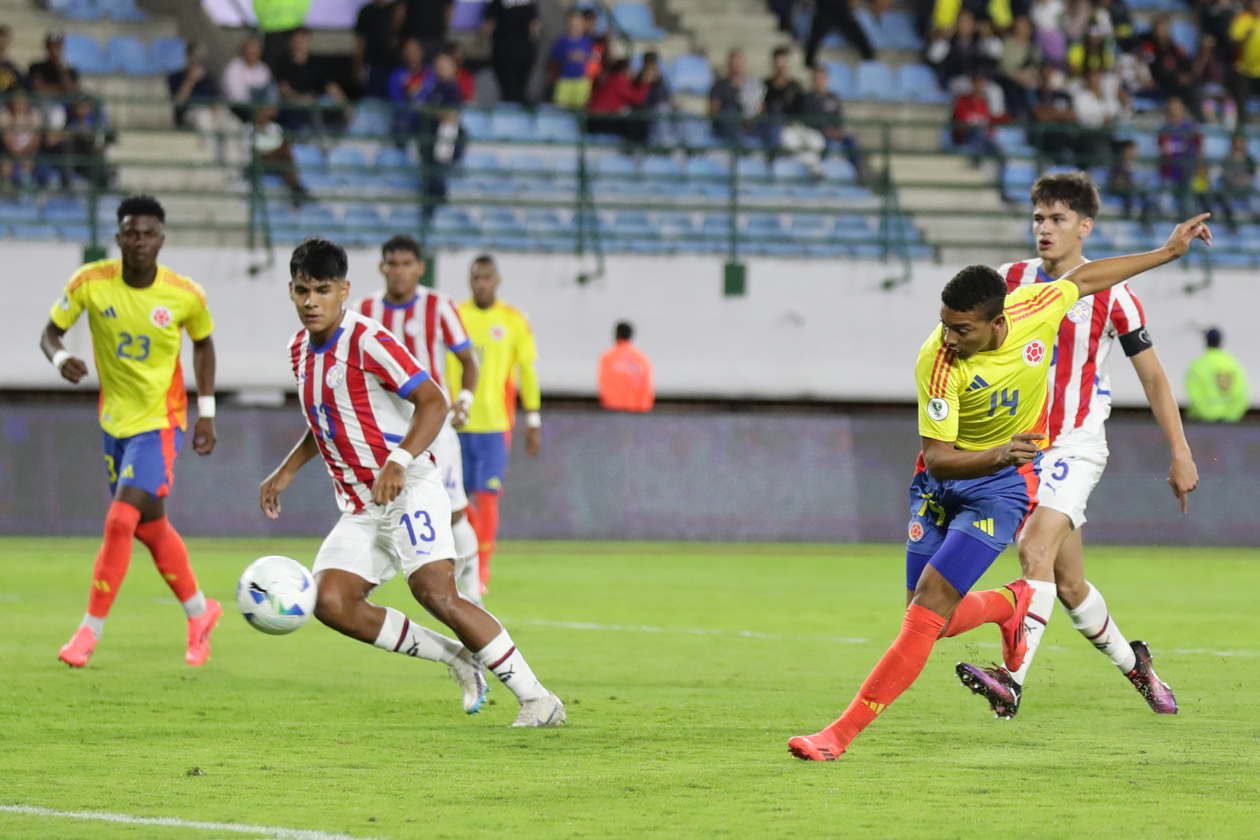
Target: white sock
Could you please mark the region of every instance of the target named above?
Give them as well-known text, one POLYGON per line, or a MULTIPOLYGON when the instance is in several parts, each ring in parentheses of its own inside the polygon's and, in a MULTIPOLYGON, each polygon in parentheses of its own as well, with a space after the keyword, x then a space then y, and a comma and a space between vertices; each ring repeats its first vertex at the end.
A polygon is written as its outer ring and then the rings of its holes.
POLYGON ((206 612, 207 606, 206 598, 200 589, 193 596, 186 600, 181 602, 188 618, 196 618, 201 616, 206 612))
POLYGON ((95 617, 89 613, 86 613, 79 627, 88 627, 91 629, 98 640, 102 637, 106 618, 95 617))
POLYGON ((1045 631, 1057 597, 1057 586, 1054 582, 1028 580, 1034 591, 1025 623, 1025 634, 1027 650, 1022 666, 1011 675, 1015 682, 1022 686, 1038 646, 1045 631))
POLYGON ((505 628, 497 637, 475 654, 478 660, 510 689, 522 703, 528 700, 547 696, 548 692, 538 680, 523 656, 516 648, 505 628))
POLYGON ((1074 627, 1080 632, 1098 649, 1107 655, 1116 666, 1126 675, 1136 667, 1136 658, 1130 645, 1109 615, 1105 601, 1093 584, 1088 582, 1089 593, 1084 601, 1075 609, 1067 610, 1074 627))
POLYGON ((461 643, 411 621, 399 610, 392 608, 385 608, 386 616, 374 645, 385 650, 428 660, 449 664, 463 647, 461 643))
POLYGON ((456 552, 460 559, 461 567, 457 582, 460 593, 466 598, 479 606, 483 605, 483 599, 480 590, 479 565, 479 545, 477 536, 466 516, 452 526, 456 552))

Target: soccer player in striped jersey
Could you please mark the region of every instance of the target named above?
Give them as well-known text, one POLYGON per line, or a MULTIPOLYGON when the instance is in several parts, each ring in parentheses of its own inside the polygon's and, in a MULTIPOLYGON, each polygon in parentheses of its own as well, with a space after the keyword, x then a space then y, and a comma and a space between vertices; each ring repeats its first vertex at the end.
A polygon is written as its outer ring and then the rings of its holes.
POLYGON ((63 378, 78 385, 88 373, 88 366, 65 350, 61 339, 82 314, 87 313, 100 385, 99 415, 103 432, 104 456, 113 501, 106 516, 103 543, 95 562, 87 611, 78 629, 58 657, 72 667, 84 667, 94 652, 114 600, 129 568, 133 537, 147 546, 160 573, 183 606, 189 624, 185 662, 199 667, 210 657, 209 637, 223 612, 218 602, 203 595, 191 567, 185 545, 166 517, 164 503, 173 483, 173 467, 187 424, 187 396, 180 360, 183 331, 192 339, 199 417, 195 426, 193 448, 200 455, 209 455, 215 447, 213 322, 201 286, 156 262, 164 240, 164 208, 152 196, 128 196, 116 209, 119 227, 116 238, 122 258, 89 263, 76 272, 53 307, 39 345, 63 378))
POLYGON ((1008 296, 1004 278, 991 268, 973 265, 958 273, 942 291, 941 323, 922 346, 916 368, 922 450, 910 491, 911 518, 907 544, 907 590, 914 590, 899 635, 860 688, 852 703, 834 723, 813 735, 791 738, 790 753, 805 760, 834 760, 844 753, 853 739, 918 678, 938 637, 954 636, 987 622, 1000 625, 1004 664, 1017 671, 1026 655, 1025 623, 1034 589, 1020 579, 1001 589, 971 593, 970 589, 1014 537, 1036 504, 1048 405, 1050 354, 1062 319, 1082 296, 1098 294, 1135 275, 1181 257, 1195 237, 1211 242, 1204 214, 1178 226, 1164 247, 1155 251, 1083 264, 1056 282, 1025 287, 1008 296))
MULTIPOLYGON (((1048 428, 1050 445, 1045 455, 1039 505, 1020 535, 1020 558, 1024 576, 1035 590, 1026 626, 1028 653, 1018 670, 959 663, 957 673, 963 683, 989 701, 996 716, 1010 718, 1018 712, 1029 667, 1058 597, 1076 628, 1116 665, 1156 713, 1173 714, 1178 709, 1173 691, 1156 676, 1146 642, 1127 641, 1110 615, 1102 594, 1085 577, 1081 531, 1090 494, 1100 479, 1109 456, 1104 427, 1112 406, 1107 364, 1116 344, 1132 362, 1171 451, 1168 483, 1186 513, 1187 495, 1197 487, 1198 473, 1182 428, 1177 402, 1155 349, 1139 299, 1125 282, 1079 300, 1067 313, 1059 329, 1055 347, 1048 428)), ((1099 208, 1099 194, 1088 173, 1076 172, 1043 176, 1032 186, 1033 222, 1039 258, 1005 265, 999 269, 1011 293, 1031 285, 1051 283, 1087 262, 1081 250, 1099 208)))
POLYGON ((315 238, 301 243, 290 258, 290 295, 303 326, 290 340, 289 353, 307 428, 298 444, 260 487, 260 505, 270 519, 280 516, 279 496, 304 464, 321 455, 333 482, 342 516, 317 553, 313 568, 318 591, 315 617, 340 633, 386 650, 445 663, 464 692, 464 710, 471 715, 480 709, 487 691, 482 669, 489 669, 516 695, 522 706, 513 726, 529 727, 562 725, 567 714, 559 698, 542 686, 502 625, 484 609, 459 595, 455 579, 455 547, 450 525, 450 502, 430 448, 446 420, 449 407, 446 393, 383 325, 345 307, 349 294, 346 251, 331 241, 315 238), (410 621, 401 611, 368 602, 371 591, 401 571, 416 601, 460 638, 456 641, 410 621))
POLYGON ((418 243, 409 236, 398 235, 383 243, 380 270, 385 280, 385 291, 361 300, 353 306, 354 310, 381 323, 405 346, 428 371, 437 385, 446 390, 445 370, 448 351, 460 362, 460 389, 452 401, 452 409, 431 448, 441 470, 443 482, 451 502, 452 526, 459 563, 457 578, 461 592, 476 603, 482 603, 477 536, 466 516, 468 498, 465 492, 461 446, 453 426, 461 426, 467 421, 477 386, 479 363, 454 303, 449 296, 419 284, 426 268, 418 243))

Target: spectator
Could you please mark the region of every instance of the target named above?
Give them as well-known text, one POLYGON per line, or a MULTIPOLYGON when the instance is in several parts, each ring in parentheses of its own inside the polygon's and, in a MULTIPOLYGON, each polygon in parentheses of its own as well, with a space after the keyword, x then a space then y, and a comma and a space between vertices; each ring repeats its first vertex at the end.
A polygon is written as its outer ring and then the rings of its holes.
POLYGON ((502 101, 525 104, 527 100, 527 86, 534 67, 539 29, 538 6, 537 0, 491 0, 484 10, 483 30, 492 42, 492 62, 502 101))
MULTIPOLYGON (((801 98, 801 117, 805 126, 819 131, 825 141, 825 151, 839 150, 852 165, 860 180, 866 180, 858 141, 845 131, 843 123, 843 110, 840 98, 830 90, 827 70, 823 67, 816 67, 813 72, 813 89, 801 98)), ((785 139, 784 146, 790 145, 789 139, 785 139)))
POLYGON ((252 0, 252 6, 256 17, 258 30, 263 33, 263 61, 274 70, 290 53, 291 36, 303 27, 311 5, 311 0, 252 0))
POLYGON ((1206 33, 1201 33, 1197 53, 1193 60, 1190 74, 1197 87, 1197 97, 1200 106, 1201 116, 1205 121, 1220 121, 1232 128, 1236 121, 1237 114, 1233 100, 1227 93, 1225 65, 1219 58, 1214 37, 1206 33))
POLYGON ((1067 55, 1067 65, 1069 76, 1076 78, 1086 78, 1091 71, 1097 70, 1107 73, 1114 72, 1116 57, 1115 42, 1101 27, 1093 26, 1084 39, 1069 47, 1067 55))
POLYGON ((942 31, 929 47, 926 58, 929 64, 935 67, 942 87, 955 94, 966 93, 968 89, 967 82, 975 72, 986 73, 995 66, 1001 55, 1002 42, 991 37, 991 28, 983 32, 976 27, 974 17, 970 11, 964 9, 958 14, 955 28, 951 31, 942 31))
POLYGON ((851 46, 858 50, 864 60, 875 60, 876 54, 865 32, 855 17, 849 0, 815 0, 815 7, 805 52, 805 64, 812 69, 815 65, 818 47, 826 36, 833 30, 839 30, 851 46))
POLYGON ((1199 113, 1190 59, 1182 48, 1172 39, 1170 23, 1167 18, 1159 18, 1154 22, 1150 35, 1143 41, 1141 49, 1148 62, 1152 78, 1164 95, 1178 97, 1195 115, 1199 113))
POLYGON ((644 54, 642 66, 637 78, 638 83, 644 82, 646 76, 650 75, 653 80, 650 84, 648 94, 643 106, 645 109, 657 112, 673 110, 673 97, 668 83, 661 73, 659 57, 655 51, 649 51, 644 54))
POLYGON ((233 113, 246 124, 252 124, 251 103, 269 89, 274 82, 270 67, 262 61, 262 43, 258 37, 249 34, 242 43, 239 54, 228 63, 222 77, 222 88, 233 113))
POLYGON ((1118 54, 1116 64, 1116 73, 1125 96, 1129 100, 1138 97, 1157 100, 1163 98, 1164 94, 1156 85, 1151 76, 1149 66, 1139 50, 1135 49, 1118 54))
POLYGON ((608 411, 647 412, 653 408, 655 398, 652 363, 648 357, 632 343, 633 326, 626 322, 619 322, 615 328, 615 346, 604 352, 599 361, 598 389, 601 406, 608 411))
POLYGON ((732 50, 728 57, 728 75, 714 83, 709 94, 709 113, 712 119, 712 132, 715 137, 728 143, 737 143, 742 135, 744 120, 750 119, 760 112, 763 93, 761 85, 756 80, 743 77, 744 59, 741 50, 732 50))
POLYGON ((465 55, 463 47, 457 42, 452 42, 447 47, 446 52, 456 64, 456 79, 466 104, 476 101, 476 83, 475 78, 465 65, 465 55))
POLYGON ((6 24, 0 24, 0 94, 4 94, 14 90, 25 88, 27 83, 22 71, 9 57, 8 52, 10 48, 12 39, 12 29, 6 24))
POLYGON ((585 20, 581 12, 576 10, 569 14, 566 33, 557 39, 551 51, 547 65, 547 73, 553 88, 553 103, 561 107, 576 109, 585 108, 591 94, 592 79, 586 74, 593 55, 594 44, 592 38, 586 33, 585 20))
POLYGON ((1231 37, 1231 25, 1234 19, 1236 10, 1232 0, 1202 0, 1197 5, 1199 31, 1214 38, 1217 59, 1223 66, 1229 67, 1233 60, 1231 37))
POLYGON ((264 173, 279 174, 289 189, 292 205, 297 207, 311 200, 310 194, 302 182, 294 158, 292 148, 281 127, 276 121, 279 110, 273 102, 269 101, 265 92, 256 96, 253 108, 253 130, 251 138, 251 147, 258 160, 264 173))
POLYGON ((1085 85, 1077 89, 1072 96, 1073 115, 1080 129, 1074 149, 1076 166, 1086 169, 1103 164, 1112 142, 1113 126, 1121 116, 1122 108, 1117 94, 1118 82, 1113 76, 1109 81, 1100 69, 1093 69, 1088 74, 1085 85))
POLYGON ((1249 98, 1260 94, 1260 0, 1247 0, 1245 8, 1234 18, 1230 28, 1229 37, 1234 53, 1234 92, 1239 126, 1245 126, 1247 122, 1247 109, 1249 98))
POLYGON ((29 100, 24 92, 16 91, 10 97, 6 107, 0 109, 0 145, 3 149, 3 155, 0 159, 0 174, 6 187, 15 184, 33 186, 36 182, 37 157, 43 149, 45 125, 45 112, 31 108, 29 100))
MULTIPOLYGON (((762 101, 761 114, 765 119, 760 125, 764 134, 763 138, 769 148, 774 148, 780 144, 780 133, 788 116, 798 114, 800 110, 800 101, 804 94, 804 90, 798 81, 789 75, 789 50, 785 47, 776 47, 772 54, 772 75, 766 78, 763 84, 764 90, 762 101)), ((822 149, 814 150, 815 165, 817 165, 817 155, 822 149)))
POLYGON ((1136 167, 1138 152, 1137 144, 1131 140, 1125 140, 1120 142, 1116 148, 1113 162, 1109 170, 1105 190, 1107 194, 1118 198, 1122 201, 1123 216, 1126 220, 1132 218, 1134 203, 1138 204, 1140 209, 1139 220, 1144 228, 1149 228, 1153 203, 1150 193, 1141 183, 1136 167))
POLYGON ((1134 33, 1132 14, 1125 0, 1094 0, 1094 20, 1115 42, 1120 49, 1127 49, 1133 45, 1134 33))
POLYGON ((416 132, 420 125, 419 116, 413 107, 423 102, 428 93, 426 86, 429 75, 423 61, 424 53, 419 41, 415 39, 409 39, 403 44, 402 55, 403 64, 391 74, 388 83, 388 98, 395 106, 392 131, 397 136, 408 135, 416 132))
POLYGON ((426 196, 425 213, 431 216, 437 206, 447 200, 449 170, 462 156, 464 147, 460 117, 461 110, 465 101, 458 79, 458 67, 450 53, 441 53, 435 58, 431 79, 426 83, 422 102, 433 109, 442 109, 426 113, 421 125, 420 156, 427 175, 425 189, 426 196))
POLYGON ((67 63, 64 56, 64 34, 54 31, 47 34, 45 41, 47 56, 45 60, 30 65, 30 82, 32 90, 38 95, 53 96, 73 94, 78 90, 78 71, 67 63))
POLYGON ((417 39, 426 55, 438 55, 446 44, 454 9, 454 0, 400 0, 405 10, 402 22, 402 39, 417 39))
MULTIPOLYGON (((1229 154, 1222 162, 1216 191, 1211 192, 1202 212, 1212 212, 1212 204, 1219 204, 1227 227, 1233 232, 1237 232, 1234 204, 1241 203, 1250 207, 1252 200, 1256 197, 1255 179, 1257 168, 1256 162, 1249 153, 1245 135, 1235 134, 1231 139, 1231 149, 1229 154)), ((1252 208, 1251 216, 1253 224, 1260 224, 1260 215, 1252 208)))
POLYGON ((359 10, 354 29, 354 44, 352 58, 354 77, 362 87, 366 98, 387 99, 390 74, 399 66, 399 20, 407 10, 395 0, 372 0, 359 10))
POLYGON ((1003 43, 1001 56, 997 61, 994 80, 1002 89, 1007 114, 1015 121, 1024 122, 1031 118, 1033 103, 1033 92, 1037 84, 1037 70, 1042 60, 1041 48, 1033 41, 1032 25, 1029 18, 1021 16, 1015 19, 1012 30, 1003 43))
POLYGON ((211 133, 223 126, 220 105, 209 100, 218 100, 221 94, 218 85, 206 66, 207 56, 205 48, 198 43, 188 43, 186 54, 186 66, 182 69, 169 75, 168 84, 174 108, 174 122, 177 127, 194 128, 205 133, 211 133))
POLYGON ((1035 32, 1035 41, 1042 51, 1045 60, 1056 66, 1062 65, 1066 61, 1067 42, 1064 32, 1066 6, 1063 0, 1035 0, 1029 13, 1035 32))
POLYGON ((289 55, 272 68, 280 91, 282 108, 278 122, 287 130, 308 130, 314 128, 329 128, 335 130, 343 128, 347 121, 345 112, 342 107, 323 109, 314 108, 325 97, 338 106, 345 106, 348 101, 343 89, 325 74, 319 64, 310 57, 311 31, 302 26, 291 34, 289 55))
POLYGON ((1236 422, 1244 416, 1249 406, 1249 391, 1245 370, 1234 356, 1221 348, 1223 336, 1219 328, 1211 328, 1204 333, 1206 351, 1192 363, 1187 373, 1186 386, 1189 398, 1189 414, 1192 418, 1208 422, 1236 422))
POLYGON ((1065 38, 1069 45, 1080 42, 1085 38, 1090 26, 1093 15, 1093 8, 1089 0, 1067 0, 1067 5, 1061 24, 1065 38))
POLYGON ((1166 121, 1159 131, 1158 140, 1160 155, 1160 172, 1162 184, 1177 196, 1180 217, 1187 217, 1190 210, 1190 198, 1193 185, 1192 180, 1197 170, 1201 152, 1202 137, 1196 124, 1186 112, 1183 102, 1177 96, 1170 96, 1166 105, 1166 121))
POLYGON ((1073 149, 1073 142, 1077 132, 1071 97, 1064 88, 1062 74, 1051 64, 1047 62, 1042 64, 1033 115, 1034 122, 1029 131, 1029 142, 1043 154, 1054 160, 1063 160, 1069 158, 1073 149))
POLYGON ((588 122, 589 131, 593 133, 618 135, 628 142, 640 144, 646 143, 650 122, 640 119, 627 119, 633 110, 641 108, 647 98, 653 80, 650 70, 636 81, 631 79, 628 72, 629 64, 626 59, 617 59, 607 63, 595 80, 587 109, 591 116, 588 122))
POLYGON ((790 35, 794 33, 793 23, 792 19, 794 8, 794 0, 768 0, 767 5, 769 9, 777 18, 779 31, 790 35))
POLYGON ((601 31, 599 19, 595 9, 588 6, 580 11, 583 17, 585 34, 591 39, 593 44, 592 53, 587 69, 587 76, 593 80, 598 74, 603 64, 603 59, 607 52, 608 44, 608 34, 606 30, 601 31))
POLYGON ((952 115, 952 136, 955 146, 971 155, 973 165, 978 167, 984 158, 992 158, 997 162, 999 171, 999 188, 1004 182, 1005 155, 994 139, 994 119, 989 109, 987 93, 988 79, 981 72, 972 75, 970 90, 956 97, 952 115))

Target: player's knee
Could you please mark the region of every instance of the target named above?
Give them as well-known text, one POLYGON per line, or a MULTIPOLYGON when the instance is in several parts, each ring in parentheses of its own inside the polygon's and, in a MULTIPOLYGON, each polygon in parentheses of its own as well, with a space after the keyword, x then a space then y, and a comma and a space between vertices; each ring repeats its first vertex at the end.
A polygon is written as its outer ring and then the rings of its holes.
POLYGON ((320 586, 318 591, 315 612, 316 618, 329 627, 344 632, 350 625, 354 606, 350 599, 346 598, 344 593, 334 587, 326 586, 320 586))
POLYGON ((1088 595, 1089 589, 1088 583, 1083 576, 1068 574, 1057 579, 1057 595, 1066 608, 1073 609, 1080 605, 1088 595))
POLYGON ((1027 537, 1019 543, 1019 557, 1022 570, 1025 578, 1037 580, 1054 580, 1054 556, 1048 543, 1034 537, 1027 537))

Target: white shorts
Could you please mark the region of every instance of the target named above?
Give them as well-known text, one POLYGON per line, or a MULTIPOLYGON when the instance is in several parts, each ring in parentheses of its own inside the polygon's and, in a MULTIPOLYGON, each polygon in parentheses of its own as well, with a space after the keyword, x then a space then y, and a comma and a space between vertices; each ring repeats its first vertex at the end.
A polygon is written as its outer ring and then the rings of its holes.
POLYGON ((430 448, 437 462, 449 498, 451 511, 462 511, 468 506, 463 477, 462 451, 457 433, 452 427, 449 415, 430 448))
POLYGON ((1109 453, 1108 447, 1104 444, 1100 446, 1054 446, 1047 450, 1043 456, 1038 494, 1041 506, 1063 513, 1071 519, 1073 528, 1079 528, 1087 522, 1085 513, 1089 498, 1105 469, 1109 453))
POLYGON ((383 507, 370 504, 363 513, 344 513, 323 543, 316 557, 313 569, 315 575, 326 569, 343 570, 360 576, 375 586, 384 583, 402 571, 405 579, 422 566, 435 561, 455 560, 456 554, 450 522, 451 514, 450 504, 438 471, 427 465, 422 469, 415 467, 409 471, 407 484, 394 501, 383 507))

